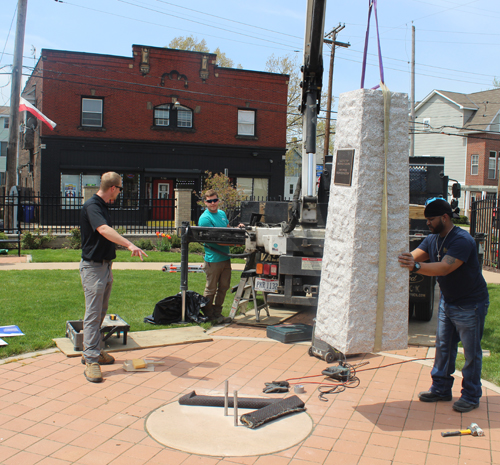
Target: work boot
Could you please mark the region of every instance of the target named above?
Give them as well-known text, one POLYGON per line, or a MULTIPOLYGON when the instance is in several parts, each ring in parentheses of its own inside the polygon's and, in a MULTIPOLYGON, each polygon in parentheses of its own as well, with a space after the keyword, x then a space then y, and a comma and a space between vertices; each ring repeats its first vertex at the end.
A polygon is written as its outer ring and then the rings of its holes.
POLYGON ((426 402, 448 401, 451 401, 453 396, 449 395, 442 395, 435 393, 431 391, 423 391, 418 394, 419 401, 426 402))
POLYGON ((99 383, 103 381, 100 365, 97 363, 92 363, 90 364, 86 364, 86 368, 85 369, 84 374, 87 380, 94 383, 99 383))
MULTIPOLYGON (((113 364, 115 360, 114 357, 109 354, 103 350, 101 350, 98 360, 98 364, 101 365, 108 365, 113 364)), ((81 363, 85 365, 86 361, 82 353, 81 363)))
POLYGON ((479 403, 475 404, 469 403, 461 398, 453 404, 453 409, 459 412, 465 413, 470 411, 479 407, 479 403))
POLYGON ((214 318, 213 321, 214 324, 217 325, 227 324, 232 322, 232 319, 229 317, 224 317, 223 315, 219 315, 219 316, 214 318))

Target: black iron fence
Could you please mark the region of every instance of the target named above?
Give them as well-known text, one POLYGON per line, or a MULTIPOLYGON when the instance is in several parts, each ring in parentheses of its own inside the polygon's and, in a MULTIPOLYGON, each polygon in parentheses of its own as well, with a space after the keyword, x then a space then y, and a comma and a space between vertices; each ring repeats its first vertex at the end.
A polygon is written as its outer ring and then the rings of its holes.
MULTIPOLYGON (((53 233, 68 233, 71 229, 80 227, 80 213, 83 202, 83 197, 64 197, 60 195, 44 195, 28 193, 20 193, 16 195, 6 195, 0 196, 0 231, 5 232, 29 231, 40 230, 44 232, 49 230, 53 233)), ((116 203, 109 205, 109 209, 113 227, 122 229, 124 233, 148 234, 158 232, 171 233, 175 232, 175 217, 176 205, 174 199, 142 199, 124 200, 119 197, 116 203)))
POLYGON ((486 200, 473 201, 471 206, 470 223, 470 232, 472 236, 478 240, 484 238, 480 247, 483 253, 483 265, 496 268, 500 268, 499 258, 498 260, 499 250, 500 209, 497 199, 484 199, 486 200))

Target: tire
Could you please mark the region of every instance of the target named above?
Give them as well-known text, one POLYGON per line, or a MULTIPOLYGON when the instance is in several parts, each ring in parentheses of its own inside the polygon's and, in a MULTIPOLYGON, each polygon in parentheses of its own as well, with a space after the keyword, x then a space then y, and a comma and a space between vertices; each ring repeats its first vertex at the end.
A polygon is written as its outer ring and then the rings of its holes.
POLYGON ((309 347, 308 352, 309 356, 313 357, 314 355, 312 348, 313 347, 309 347))
POLYGON ((414 306, 414 313, 415 319, 419 320, 420 321, 425 321, 427 322, 431 320, 433 315, 433 308, 432 304, 426 303, 415 303, 414 306))
POLYGON ((336 359, 335 354, 331 352, 327 352, 325 356, 325 360, 327 364, 333 363, 336 359))

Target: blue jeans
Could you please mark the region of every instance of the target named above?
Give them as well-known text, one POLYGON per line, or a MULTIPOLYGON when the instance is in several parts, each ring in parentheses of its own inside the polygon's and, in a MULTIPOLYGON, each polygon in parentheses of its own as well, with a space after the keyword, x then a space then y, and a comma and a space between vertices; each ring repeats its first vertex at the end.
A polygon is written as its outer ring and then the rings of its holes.
POLYGON ((441 295, 439 308, 436 341, 436 352, 434 365, 431 374, 433 383, 430 389, 433 392, 443 396, 452 395, 452 388, 454 380, 453 376, 458 348, 458 344, 461 340, 464 350, 465 362, 462 372, 463 377, 461 394, 461 398, 469 403, 478 404, 482 394, 481 383, 482 356, 481 339, 483 334, 485 318, 489 307, 488 299, 477 303, 463 306, 458 306, 445 303, 441 295))

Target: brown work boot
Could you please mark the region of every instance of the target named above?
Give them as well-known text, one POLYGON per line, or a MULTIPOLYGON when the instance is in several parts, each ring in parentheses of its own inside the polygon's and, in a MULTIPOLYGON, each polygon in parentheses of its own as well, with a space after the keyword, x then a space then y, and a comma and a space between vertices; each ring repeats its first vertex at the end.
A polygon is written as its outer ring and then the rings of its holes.
MULTIPOLYGON (((114 363, 115 362, 115 358, 103 350, 101 350, 98 360, 98 364, 101 365, 109 365, 114 363)), ((82 353, 81 363, 85 365, 86 361, 82 353)))
POLYGON ((94 383, 99 383, 103 381, 100 365, 97 363, 92 363, 90 364, 86 364, 86 368, 85 369, 84 374, 87 380, 94 383))
POLYGON ((222 315, 218 315, 220 316, 215 317, 212 321, 214 325, 219 325, 228 324, 232 322, 232 319, 229 317, 225 317, 222 315))

